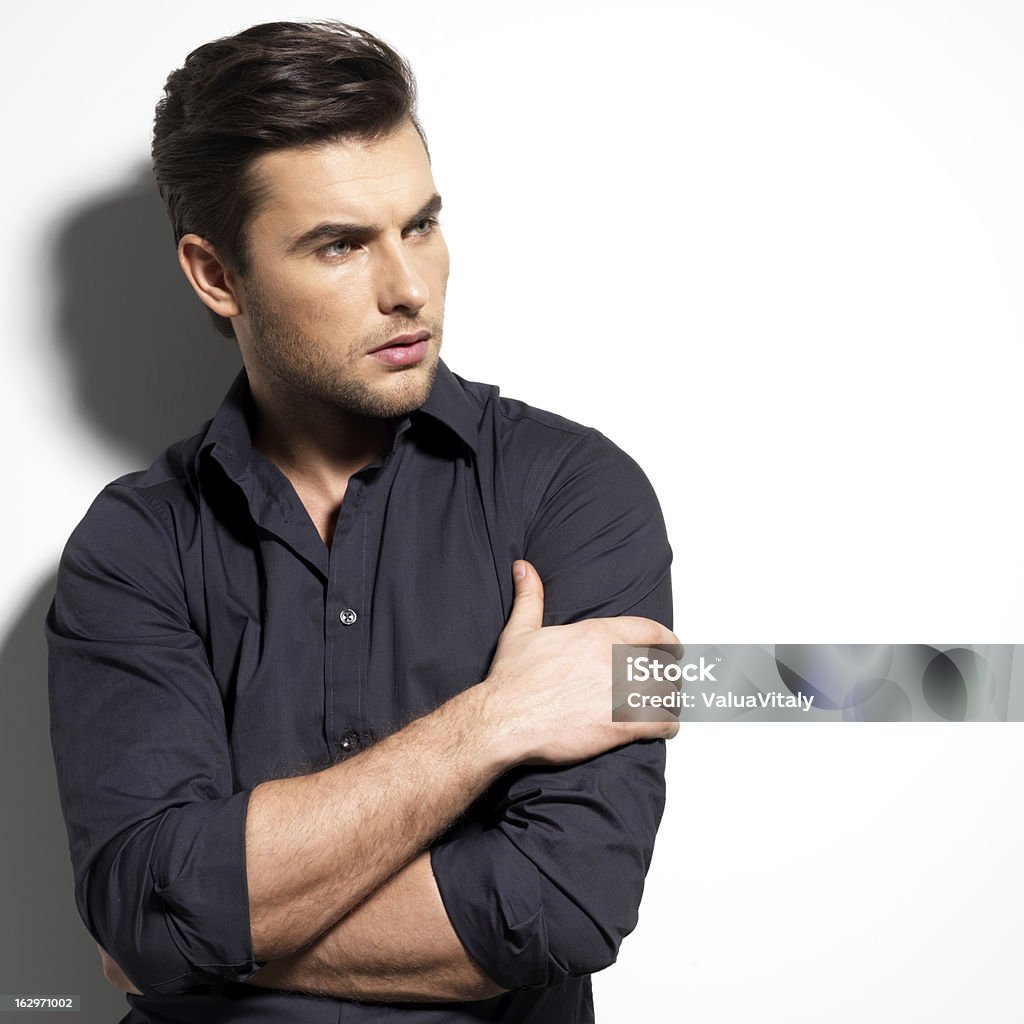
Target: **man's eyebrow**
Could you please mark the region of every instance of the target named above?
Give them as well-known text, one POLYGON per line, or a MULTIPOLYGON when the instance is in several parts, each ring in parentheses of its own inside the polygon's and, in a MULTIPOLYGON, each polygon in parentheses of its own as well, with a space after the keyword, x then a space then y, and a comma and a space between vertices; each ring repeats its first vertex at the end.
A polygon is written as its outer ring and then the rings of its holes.
POLYGON ((376 233, 372 228, 356 224, 337 222, 323 222, 298 236, 287 244, 285 252, 289 255, 294 255, 312 248, 320 244, 340 239, 346 239, 355 242, 366 241, 376 233))
POLYGON ((440 195, 435 192, 431 197, 406 223, 404 227, 409 228, 426 219, 437 216, 440 212, 442 207, 442 200, 440 195))
MULTIPOLYGON (((286 254, 293 255, 324 243, 342 238, 356 242, 367 241, 377 233, 376 229, 368 226, 341 222, 322 222, 298 236, 286 245, 286 254)), ((425 219, 436 216, 441 211, 442 201, 440 195, 435 193, 422 207, 407 220, 402 230, 410 228, 425 219)))

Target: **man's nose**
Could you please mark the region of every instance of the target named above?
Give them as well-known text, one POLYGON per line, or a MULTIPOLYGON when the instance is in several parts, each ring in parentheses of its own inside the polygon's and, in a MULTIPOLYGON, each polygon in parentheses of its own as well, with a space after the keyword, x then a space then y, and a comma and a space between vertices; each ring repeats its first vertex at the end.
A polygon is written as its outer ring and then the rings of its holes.
POLYGON ((405 246, 400 242, 386 246, 381 254, 377 275, 378 305, 381 313, 388 314, 399 312, 415 315, 429 300, 429 290, 405 246))

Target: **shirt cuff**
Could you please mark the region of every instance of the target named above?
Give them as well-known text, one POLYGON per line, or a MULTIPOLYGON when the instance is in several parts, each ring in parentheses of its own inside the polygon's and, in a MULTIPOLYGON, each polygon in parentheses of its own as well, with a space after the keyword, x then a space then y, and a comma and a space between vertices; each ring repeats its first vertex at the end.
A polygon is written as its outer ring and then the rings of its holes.
POLYGON ((444 907, 455 931, 466 950, 493 982, 507 989, 548 985, 548 945, 538 873, 533 864, 517 850, 498 829, 448 837, 431 848, 431 865, 444 907))
POLYGON ((162 994, 177 994, 197 985, 210 985, 222 981, 244 981, 264 965, 253 959, 245 865, 245 826, 249 789, 225 798, 167 809, 156 828, 139 830, 92 877, 106 879, 106 893, 94 892, 102 904, 139 888, 135 899, 114 905, 136 908, 134 914, 114 914, 107 927, 122 938, 112 944, 127 962, 117 961, 143 989, 162 994))

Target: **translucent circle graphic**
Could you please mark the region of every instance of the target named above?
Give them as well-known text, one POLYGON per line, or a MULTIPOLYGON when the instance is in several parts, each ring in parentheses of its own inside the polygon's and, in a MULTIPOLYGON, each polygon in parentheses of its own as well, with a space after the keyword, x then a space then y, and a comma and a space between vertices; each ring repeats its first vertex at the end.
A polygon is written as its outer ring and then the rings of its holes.
POLYGON ((814 698, 814 709, 836 711, 854 707, 873 692, 862 688, 871 680, 885 680, 893 661, 893 649, 891 645, 775 645, 775 665, 781 681, 794 695, 814 698))
POLYGON ((874 679, 858 683, 850 692, 844 702, 842 718, 846 721, 884 722, 900 722, 913 720, 913 709, 911 699, 898 684, 889 679, 874 679))
POLYGON ((984 710, 991 707, 996 692, 996 682, 993 672, 983 657, 975 652, 962 647, 936 653, 925 667, 922 677, 922 690, 925 701, 935 714, 948 721, 965 721, 979 718, 984 710))

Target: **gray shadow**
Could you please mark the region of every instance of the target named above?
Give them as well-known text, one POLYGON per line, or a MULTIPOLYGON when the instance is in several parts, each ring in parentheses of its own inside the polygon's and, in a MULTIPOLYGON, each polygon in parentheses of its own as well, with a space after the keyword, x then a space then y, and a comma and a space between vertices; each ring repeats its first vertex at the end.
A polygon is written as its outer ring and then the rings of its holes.
POLYGON ((70 212, 58 228, 53 247, 53 277, 57 286, 54 331, 59 348, 66 361, 82 418, 103 437, 125 450, 141 469, 172 442, 189 435, 212 416, 240 365, 236 345, 215 332, 205 309, 194 295, 178 266, 172 232, 148 168, 135 174, 124 188, 99 196, 70 212))
MULTIPOLYGON (((214 412, 240 365, 235 344, 215 333, 204 308, 192 294, 177 265, 172 234, 148 169, 132 174, 125 186, 95 197, 59 218, 52 236, 51 278, 54 285, 54 342, 67 366, 83 429, 95 431, 130 466, 142 468, 172 442, 195 432, 214 412)), ((25 600, 20 614, 4 627, 0 644, 0 805, 4 813, 3 841, 0 845, 0 994, 81 995, 83 1009, 71 1018, 82 1024, 103 1024, 120 1020, 129 1010, 124 996, 105 982, 94 943, 77 915, 66 833, 58 802, 50 743, 43 622, 56 579, 52 574, 25 600)), ((32 1011, 32 1020, 69 1019, 66 1013, 32 1011)))
POLYGON ((76 912, 67 836, 60 809, 49 737, 46 652, 41 625, 54 590, 55 576, 51 575, 29 598, 8 633, 0 651, 0 801, 4 816, 0 889, 0 995, 80 995, 82 1010, 78 1013, 35 1011, 16 1012, 4 1020, 75 1021, 79 1024, 104 1024, 120 1020, 128 1010, 126 998, 105 982, 96 947, 76 912))

